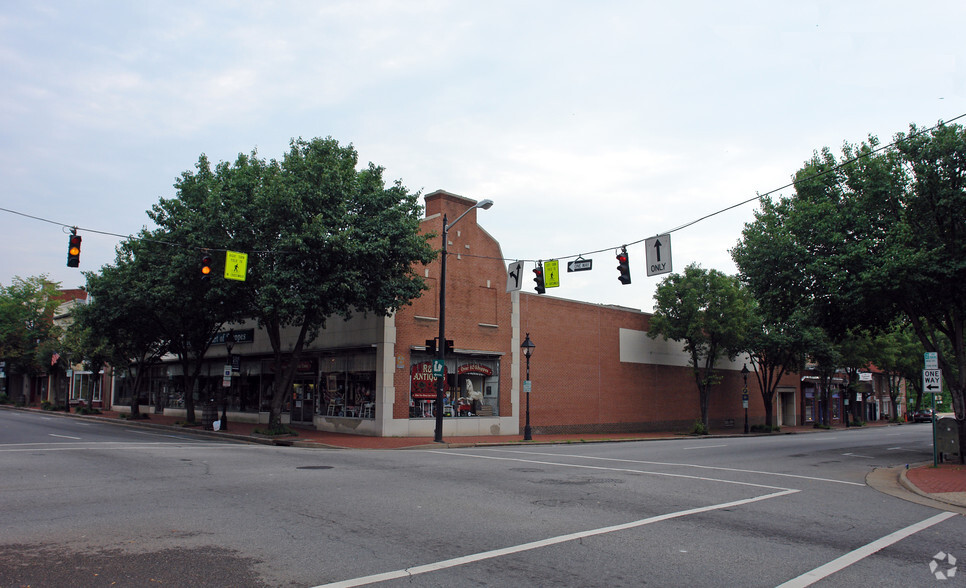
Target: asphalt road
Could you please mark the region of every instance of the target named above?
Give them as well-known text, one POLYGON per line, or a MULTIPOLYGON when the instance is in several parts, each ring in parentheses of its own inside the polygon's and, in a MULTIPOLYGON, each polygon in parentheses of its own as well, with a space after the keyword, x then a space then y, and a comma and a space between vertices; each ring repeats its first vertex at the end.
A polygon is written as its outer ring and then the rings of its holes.
POLYGON ((20 411, 0 410, 0 586, 392 586, 807 586, 966 586, 966 565, 950 563, 949 554, 966 564, 966 517, 883 494, 866 485, 866 476, 874 469, 932 460, 929 425, 910 425, 785 436, 455 449, 374 451, 304 449, 222 442, 206 438, 20 411), (929 565, 942 552, 942 564, 929 565))

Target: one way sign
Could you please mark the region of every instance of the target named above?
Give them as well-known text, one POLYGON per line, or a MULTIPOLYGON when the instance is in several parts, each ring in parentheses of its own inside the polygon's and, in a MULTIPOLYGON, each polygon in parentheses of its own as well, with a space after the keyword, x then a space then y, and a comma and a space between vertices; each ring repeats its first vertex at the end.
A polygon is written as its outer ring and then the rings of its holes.
POLYGON ((646 264, 646 274, 648 277, 672 272, 671 255, 671 247, 670 234, 664 234, 645 240, 646 264))
POLYGON ((927 369, 923 371, 923 389, 925 393, 940 394, 942 391, 942 371, 939 369, 927 369))

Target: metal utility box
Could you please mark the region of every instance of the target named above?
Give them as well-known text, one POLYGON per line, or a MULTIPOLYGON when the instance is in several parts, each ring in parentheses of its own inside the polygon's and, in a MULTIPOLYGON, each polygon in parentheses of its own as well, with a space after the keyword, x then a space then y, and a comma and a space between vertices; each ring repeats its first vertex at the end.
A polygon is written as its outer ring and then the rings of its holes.
POLYGON ((953 457, 958 458, 960 454, 958 423, 953 417, 943 417, 938 420, 936 424, 936 439, 937 451, 941 456, 945 456, 943 459, 947 461, 953 457))

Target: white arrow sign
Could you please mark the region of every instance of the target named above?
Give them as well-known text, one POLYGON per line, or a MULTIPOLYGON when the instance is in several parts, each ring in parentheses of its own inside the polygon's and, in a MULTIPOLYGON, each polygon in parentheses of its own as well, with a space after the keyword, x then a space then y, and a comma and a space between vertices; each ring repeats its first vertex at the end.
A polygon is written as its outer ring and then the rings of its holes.
POLYGON ((507 283, 506 292, 508 293, 521 290, 522 286, 522 279, 523 261, 516 261, 508 264, 507 275, 507 283))
POLYGON ((942 393, 942 371, 939 369, 927 369, 923 371, 923 390, 925 393, 940 394, 942 393))
POLYGON ((646 264, 646 276, 652 276, 672 272, 671 253, 671 242, 669 234, 660 235, 645 240, 646 264))

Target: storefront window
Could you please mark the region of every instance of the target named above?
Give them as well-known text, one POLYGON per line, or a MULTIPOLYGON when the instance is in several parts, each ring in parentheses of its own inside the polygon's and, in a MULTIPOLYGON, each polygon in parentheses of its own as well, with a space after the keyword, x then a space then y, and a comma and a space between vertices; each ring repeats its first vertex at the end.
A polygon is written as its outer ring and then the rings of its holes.
POLYGON ((91 390, 92 383, 94 387, 93 394, 93 401, 98 403, 101 399, 100 382, 100 377, 90 372, 74 372, 70 395, 70 400, 88 400, 91 390))
MULTIPOLYGON (((443 413, 445 417, 461 417, 494 416, 499 415, 499 358, 465 358, 458 355, 445 360, 443 383, 444 400, 443 413)), ((433 357, 429 354, 414 354, 410 370, 410 418, 435 418, 435 406, 437 386, 437 380, 433 375, 433 357)))
POLYGON ((804 408, 804 415, 805 423, 810 423, 815 422, 815 409, 814 388, 809 387, 805 389, 804 394, 805 407, 804 408))
POLYGON ((320 415, 372 419, 375 415, 376 350, 364 351, 347 351, 323 356, 320 361, 320 376, 319 385, 321 401, 316 409, 320 415))

